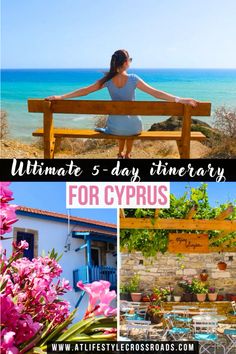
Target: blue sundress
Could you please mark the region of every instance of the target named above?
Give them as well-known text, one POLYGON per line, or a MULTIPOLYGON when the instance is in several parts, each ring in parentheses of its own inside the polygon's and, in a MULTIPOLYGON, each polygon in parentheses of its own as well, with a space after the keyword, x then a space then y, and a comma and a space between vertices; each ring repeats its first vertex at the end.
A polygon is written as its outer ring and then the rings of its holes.
MULTIPOLYGON (((106 124, 106 128, 97 128, 94 130, 108 134, 115 135, 130 136, 140 134, 142 130, 142 121, 140 116, 134 115, 109 115, 106 124)), ((135 91, 139 77, 135 74, 128 74, 128 77, 126 83, 123 87, 119 88, 115 86, 112 80, 107 81, 104 85, 104 87, 107 87, 111 98, 114 101, 135 101, 135 91)))

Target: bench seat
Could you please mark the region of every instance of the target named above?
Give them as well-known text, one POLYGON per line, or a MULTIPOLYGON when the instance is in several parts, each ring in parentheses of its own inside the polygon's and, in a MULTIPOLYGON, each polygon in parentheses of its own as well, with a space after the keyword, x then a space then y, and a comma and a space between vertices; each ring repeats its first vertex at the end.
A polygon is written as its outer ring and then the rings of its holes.
POLYGON ((122 139, 155 140, 163 140, 176 141, 180 157, 186 159, 190 158, 190 142, 193 140, 198 141, 202 141, 206 138, 204 134, 200 132, 191 132, 192 117, 210 116, 211 112, 211 102, 198 102, 196 107, 179 103, 171 102, 153 101, 114 101, 92 100, 55 100, 49 101, 42 99, 28 99, 28 111, 31 113, 43 113, 43 128, 37 130, 33 132, 33 136, 43 137, 44 146, 44 158, 49 159, 54 158, 56 142, 62 138, 103 139, 111 139, 115 140, 122 139), (109 135, 89 129, 81 129, 55 128, 54 123, 54 114, 75 114, 110 115, 115 114, 124 115, 161 116, 171 116, 182 117, 182 127, 181 131, 143 131, 141 134, 133 136, 121 136, 109 135))
MULTIPOLYGON (((120 136, 110 135, 99 132, 93 130, 85 129, 75 129, 57 128, 53 128, 53 134, 55 138, 60 138, 64 137, 71 138, 80 138, 103 139, 125 139, 132 138, 142 140, 148 139, 149 140, 173 140, 180 141, 182 137, 181 131, 143 131, 141 134, 130 137, 124 136, 120 136)), ((200 132, 190 132, 190 140, 201 141, 205 140, 206 136, 200 132)), ((33 136, 41 137, 45 135, 44 134, 43 128, 39 128, 33 132, 33 136)))

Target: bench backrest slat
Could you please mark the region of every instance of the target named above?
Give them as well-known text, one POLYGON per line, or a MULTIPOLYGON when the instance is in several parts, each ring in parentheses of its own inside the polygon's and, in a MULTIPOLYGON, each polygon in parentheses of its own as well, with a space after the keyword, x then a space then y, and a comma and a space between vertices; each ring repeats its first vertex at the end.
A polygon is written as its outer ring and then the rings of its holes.
MULTIPOLYGON (((184 105, 179 103, 158 101, 114 101, 92 100, 56 100, 51 102, 50 112, 54 113, 71 114, 103 114, 126 115, 126 114, 133 115, 139 115, 154 116, 158 115, 163 116, 167 116, 171 115, 180 116, 184 116, 184 105)), ((48 102, 43 99, 28 99, 28 112, 45 112, 45 108, 48 107, 48 102)), ((191 108, 191 116, 210 116, 211 112, 211 103, 207 102, 199 102, 196 108, 191 108)))

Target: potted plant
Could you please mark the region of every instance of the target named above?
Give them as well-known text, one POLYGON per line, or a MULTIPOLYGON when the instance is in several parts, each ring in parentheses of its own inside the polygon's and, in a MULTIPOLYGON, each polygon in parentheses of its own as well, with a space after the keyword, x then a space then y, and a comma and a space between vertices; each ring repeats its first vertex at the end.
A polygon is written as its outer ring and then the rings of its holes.
POLYGON ((206 269, 203 269, 201 273, 200 272, 200 277, 201 281, 207 281, 208 277, 208 274, 206 269))
POLYGON ((180 302, 181 300, 181 295, 179 295, 175 293, 174 292, 174 297, 173 295, 174 299, 175 302, 180 302))
POLYGON ((124 283, 126 284, 121 284, 120 289, 120 300, 131 301, 130 290, 129 283, 124 283))
POLYGON ((222 271, 226 270, 227 266, 227 264, 223 261, 219 261, 217 265, 219 269, 220 270, 224 270, 222 271))
POLYGON ((166 301, 167 293, 168 295, 169 290, 166 290, 166 288, 154 288, 153 291, 152 295, 150 296, 150 300, 151 302, 147 310, 148 316, 152 323, 160 323, 162 318, 161 309, 161 305, 163 301, 166 301))
POLYGON ((145 292, 142 296, 141 301, 144 302, 150 302, 150 294, 146 293, 145 292))
POLYGON ((142 292, 139 291, 140 283, 140 279, 139 275, 135 274, 130 281, 129 286, 130 293, 132 301, 137 302, 139 302, 141 300, 142 296, 142 292))
POLYGON ((218 293, 216 289, 217 288, 211 287, 208 289, 208 297, 209 301, 216 301, 218 293))
POLYGON ((222 289, 219 289, 219 292, 217 296, 217 301, 223 301, 225 297, 221 292, 225 291, 224 290, 224 288, 220 288, 222 289))
POLYGON ((182 295, 182 301, 187 302, 195 301, 194 300, 194 295, 192 289, 192 280, 185 276, 178 282, 179 287, 181 287, 184 291, 184 293, 182 295))
POLYGON ((181 298, 183 294, 183 290, 179 284, 178 283, 174 286, 173 293, 173 298, 175 302, 180 302, 181 300, 181 298))
POLYGON ((195 277, 192 281, 192 290, 195 295, 196 293, 197 299, 200 302, 204 302, 206 299, 206 295, 208 292, 208 288, 207 284, 203 282, 196 278, 195 277))
POLYGON ((161 306, 159 304, 155 304, 155 302, 152 302, 149 306, 147 312, 147 317, 151 322, 152 323, 157 324, 161 322, 163 316, 161 312, 161 306))
POLYGON ((174 289, 174 288, 169 285, 169 286, 165 288, 166 294, 166 301, 171 302, 174 289))
POLYGON ((155 301, 159 299, 161 299, 162 302, 167 301, 169 301, 170 302, 172 297, 173 291, 174 289, 171 287, 170 286, 166 287, 154 288, 153 291, 152 295, 150 297, 151 301, 155 301))

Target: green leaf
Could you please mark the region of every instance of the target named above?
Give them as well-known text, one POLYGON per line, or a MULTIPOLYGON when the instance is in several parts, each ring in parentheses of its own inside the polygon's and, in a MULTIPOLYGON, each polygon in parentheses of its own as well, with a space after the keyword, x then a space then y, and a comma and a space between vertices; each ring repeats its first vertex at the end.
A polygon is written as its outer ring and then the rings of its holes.
POLYGON ((83 333, 86 329, 88 327, 97 320, 94 318, 90 318, 85 320, 84 319, 80 321, 72 326, 59 337, 58 337, 57 341, 63 341, 68 340, 75 335, 83 333))
MULTIPOLYGON (((185 218, 190 209, 194 206, 197 206, 197 211, 193 219, 213 219, 234 202, 228 202, 212 207, 209 202, 206 183, 202 183, 198 188, 191 188, 187 186, 187 190, 181 197, 177 197, 171 193, 170 198, 170 208, 166 209, 160 209, 159 214, 159 218, 164 218, 181 219, 185 218)), ((168 249, 168 238, 169 230, 129 229, 120 231, 120 244, 122 249, 128 250, 128 252, 135 251, 141 252, 145 258, 156 256, 157 252, 165 253, 168 249)), ((151 225, 154 221, 154 209, 139 209, 125 209, 125 215, 128 217, 136 217, 138 218, 149 217, 151 225)), ((231 233, 215 243, 216 246, 225 241, 232 240, 232 247, 235 243, 236 233, 231 233)), ((219 232, 213 230, 208 232, 210 240, 220 234, 219 232)), ((236 220, 236 207, 234 207, 234 211, 227 219, 232 220, 236 220)), ((186 230, 195 233, 200 233, 196 231, 186 230)), ((174 231, 179 232, 179 230, 172 230, 174 231)), ((182 232, 186 232, 184 229, 182 232)))
POLYGON ((8 279, 4 281, 0 286, 0 291, 2 292, 5 288, 8 282, 8 279))
POLYGON ((56 326, 55 330, 53 330, 50 334, 45 337, 46 333, 46 331, 42 336, 43 342, 42 340, 39 346, 41 347, 45 345, 48 342, 56 339, 67 326, 73 321, 75 314, 77 311, 77 309, 75 309, 65 321, 61 324, 56 326))
POLYGON ((32 351, 33 353, 40 354, 46 354, 47 352, 42 350, 40 347, 34 347, 32 351))

